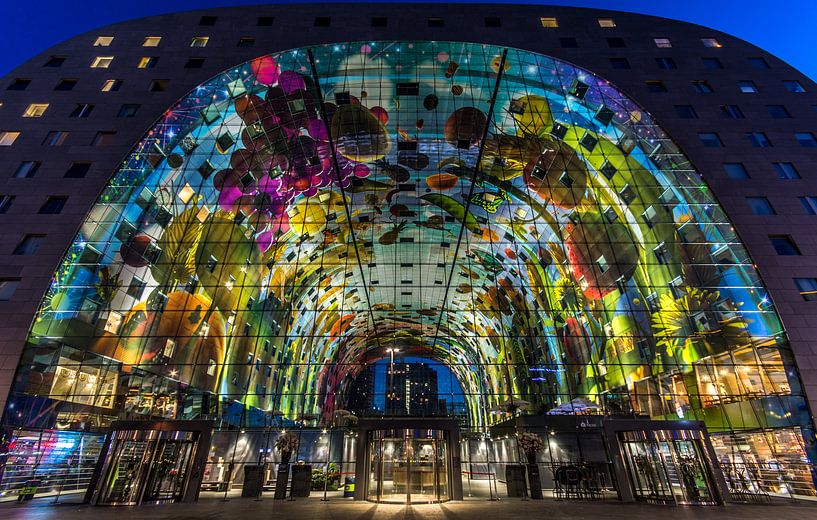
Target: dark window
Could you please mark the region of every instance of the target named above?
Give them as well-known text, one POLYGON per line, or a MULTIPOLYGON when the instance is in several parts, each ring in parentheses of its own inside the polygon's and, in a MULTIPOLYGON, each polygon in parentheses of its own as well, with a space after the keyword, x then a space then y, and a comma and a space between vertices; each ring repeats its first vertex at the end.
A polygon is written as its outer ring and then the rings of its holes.
POLYGON ((15 171, 13 177, 18 178, 30 178, 34 177, 42 162, 36 161, 23 161, 18 167, 15 171))
POLYGON ((26 234, 11 253, 14 255, 34 255, 36 253, 43 242, 46 235, 36 234, 26 234))
POLYGON ((485 27, 492 28, 497 28, 501 26, 501 21, 499 17, 487 17, 484 19, 485 27))
POLYGON ((817 147, 817 140, 812 132, 795 132, 794 136, 797 141, 801 147, 806 147, 810 148, 813 147, 817 147))
POLYGON ((66 204, 69 197, 64 196, 49 196, 45 203, 41 207, 38 213, 41 214, 60 214, 66 204))
POLYGON ((677 69, 677 66, 673 58, 669 57, 660 57, 656 58, 656 62, 659 68, 662 69, 669 70, 673 69, 677 69))
POLYGON ((783 82, 785 88, 787 92, 796 93, 802 93, 806 91, 802 86, 799 81, 792 80, 788 80, 783 82))
POLYGON ((675 105, 674 107, 678 117, 684 119, 697 119, 698 117, 697 113, 692 105, 675 105))
POLYGON ((695 80, 691 82, 695 91, 699 93, 710 93, 714 92, 714 90, 709 83, 705 80, 695 80))
POLYGON ((142 57, 138 63, 138 68, 144 69, 155 68, 159 61, 159 57, 151 56, 142 57))
POLYGON ((241 37, 238 42, 237 45, 239 47, 254 47, 256 40, 256 38, 252 37, 241 37))
POLYGON ((769 65, 765 59, 761 57, 749 57, 747 59, 750 65, 754 69, 759 70, 770 69, 769 65))
POLYGON ((444 22, 443 18, 437 17, 429 17, 428 20, 428 26, 431 27, 442 27, 444 26, 444 22))
POLYGON ((256 25, 265 27, 272 26, 275 18, 271 16, 262 16, 257 19, 257 21, 256 25))
POLYGON ((559 37, 560 46, 563 48, 578 48, 579 46, 577 41, 575 37, 559 37))
POLYGON ((712 148, 717 147, 723 147, 723 144, 718 134, 713 132, 709 132, 707 133, 698 133, 699 138, 704 147, 708 147, 712 148))
POLYGON ((149 92, 163 92, 168 90, 169 84, 169 80, 161 79, 152 80, 149 87, 149 92))
POLYGON ((15 197, 10 195, 2 195, 0 198, 0 214, 6 214, 12 203, 15 197))
POLYGON ((218 17, 216 16, 202 16, 199 21, 199 26, 213 26, 216 24, 218 17))
POLYGON ((62 66, 66 59, 65 57, 61 56, 52 56, 45 62, 44 66, 47 67, 57 68, 62 66))
POLYGON ((767 105, 766 108, 772 118, 779 119, 784 119, 791 118, 791 116, 787 109, 782 105, 767 105))
POLYGON ((806 301, 817 301, 817 278, 794 278, 793 280, 802 297, 806 301))
POLYGON ((744 114, 738 105, 720 105, 721 114, 725 117, 735 119, 741 119, 745 118, 744 114))
POLYGON ((316 17, 314 20, 314 26, 317 27, 329 27, 331 24, 331 17, 322 16, 320 17, 316 17))
POLYGON ((745 93, 757 93, 758 90, 754 82, 750 80, 744 80, 742 81, 738 81, 738 85, 740 92, 745 93))
POLYGON ((763 148, 772 147, 773 145, 764 132, 747 132, 746 135, 747 138, 753 147, 759 147, 763 148))
POLYGON ((817 196, 807 196, 803 197, 798 197, 806 213, 810 215, 817 215, 817 196))
POLYGON ((612 68, 622 70, 630 69, 629 61, 625 58, 619 57, 614 58, 610 58, 610 63, 612 68))
POLYGON ((708 69, 713 70, 723 69, 723 65, 719 59, 714 57, 702 57, 702 61, 704 68, 708 69))
POLYGON ((50 146, 60 146, 65 142, 68 137, 69 133, 68 131, 50 131, 46 136, 43 142, 43 145, 50 146))
POLYGON ((205 62, 205 58, 197 57, 190 57, 187 61, 183 67, 189 69, 194 69, 201 68, 205 62))
POLYGON ((91 144, 93 146, 105 146, 113 144, 116 133, 115 131, 99 131, 95 136, 91 144))
POLYGON ((143 293, 146 286, 147 285, 145 281, 135 276, 131 280, 127 289, 126 290, 126 294, 136 299, 141 299, 143 293))
POLYGON ((123 117, 127 118, 134 117, 137 113, 141 105, 137 104, 123 104, 120 108, 117 114, 117 117, 123 117))
POLYGON ((85 177, 89 170, 91 166, 91 162, 73 162, 67 170, 64 175, 65 178, 81 178, 85 177))
POLYGON ((622 48, 627 47, 622 37, 607 37, 606 40, 609 48, 622 48))
POLYGON ((776 162, 772 163, 773 167, 778 174, 778 178, 788 180, 800 179, 801 177, 799 173, 795 167, 793 163, 787 162, 776 162))
POLYGON ((745 167, 742 163, 723 163, 724 170, 728 178, 737 180, 738 179, 746 179, 750 178, 749 174, 745 167))
POLYGON ((770 202, 766 197, 758 196, 754 197, 746 197, 747 204, 748 204, 753 214, 758 215, 775 215, 776 212, 770 202))
POLYGON ((7 90, 16 91, 21 91, 26 89, 30 85, 32 80, 25 78, 16 78, 11 82, 7 88, 7 90))
POLYGON ((388 21, 387 17, 381 16, 377 16, 379 17, 372 17, 371 20, 371 26, 374 27, 387 27, 388 23, 388 21))
POLYGON ((790 235, 770 235, 769 238, 777 254, 783 256, 800 256, 801 252, 790 235))
POLYGON ((649 92, 667 92, 667 87, 662 83, 664 82, 653 80, 655 81, 646 81, 645 83, 649 92))
POLYGON ((94 108, 94 105, 85 103, 77 104, 69 115, 69 117, 85 118, 90 116, 94 108))
POLYGON ((73 79, 62 79, 54 88, 55 91, 71 91, 75 87, 79 80, 73 79))
POLYGON ((17 288, 21 279, 15 278, 0 278, 0 301, 7 301, 11 299, 17 288))

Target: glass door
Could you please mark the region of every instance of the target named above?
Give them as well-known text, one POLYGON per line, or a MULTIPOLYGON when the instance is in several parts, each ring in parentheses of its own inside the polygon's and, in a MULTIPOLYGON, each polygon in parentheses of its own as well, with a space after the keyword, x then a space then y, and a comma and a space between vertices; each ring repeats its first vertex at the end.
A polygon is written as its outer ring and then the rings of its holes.
POLYGON ((675 499, 670 484, 669 476, 661 454, 655 442, 645 441, 630 441, 623 444, 626 456, 625 458, 630 475, 635 497, 638 500, 665 502, 674 502, 675 499))
POLYGON ((142 476, 153 448, 153 441, 143 440, 117 439, 111 452, 110 465, 99 503, 111 505, 117 504, 126 505, 134 505, 139 503, 140 486, 142 476))
POLYGON ((187 474, 187 470, 195 442, 191 441, 167 440, 160 440, 151 465, 144 501, 181 500, 187 474))
POLYGON ((713 495, 709 473, 703 462, 700 443, 696 440, 677 440, 672 442, 672 452, 678 480, 678 487, 682 494, 681 503, 698 504, 704 504, 717 503, 713 495))

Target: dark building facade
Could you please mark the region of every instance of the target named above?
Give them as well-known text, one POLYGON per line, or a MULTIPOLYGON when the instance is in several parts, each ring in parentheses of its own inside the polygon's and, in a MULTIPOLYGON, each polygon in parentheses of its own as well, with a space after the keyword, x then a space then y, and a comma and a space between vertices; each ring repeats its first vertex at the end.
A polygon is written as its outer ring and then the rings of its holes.
POLYGON ((712 504, 750 495, 811 496, 815 495, 814 407, 817 403, 817 246, 812 229, 817 213, 817 180, 809 169, 817 153, 817 84, 764 50, 710 28, 635 14, 546 6, 378 5, 305 4, 194 11, 125 22, 80 35, 30 60, 0 81, 0 235, 0 404, 3 408, 0 493, 10 498, 34 476, 54 487, 90 488, 89 498, 105 504, 188 499, 196 479, 167 480, 167 474, 202 474, 205 490, 245 485, 243 465, 279 463, 281 452, 328 470, 331 462, 358 473, 357 497, 376 501, 461 499, 461 460, 473 475, 512 475, 531 434, 553 481, 562 468, 583 464, 623 498, 712 504), (458 431, 427 416, 453 416, 437 389, 437 372, 425 365, 421 391, 403 362, 390 378, 407 400, 429 400, 425 409, 391 405, 394 389, 364 380, 373 365, 395 353, 446 364, 465 408, 458 431), (387 402, 381 429, 369 420, 356 438, 352 411, 379 396, 387 402), (206 463, 193 456, 197 443, 213 434, 206 463), (589 431, 605 441, 581 448, 589 431), (297 430, 297 448, 283 442, 297 430))

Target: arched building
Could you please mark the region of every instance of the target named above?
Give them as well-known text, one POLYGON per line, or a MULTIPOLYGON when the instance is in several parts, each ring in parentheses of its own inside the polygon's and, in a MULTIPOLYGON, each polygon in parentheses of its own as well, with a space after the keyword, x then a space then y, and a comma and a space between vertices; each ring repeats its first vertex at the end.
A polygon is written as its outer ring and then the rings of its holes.
MULTIPOLYGON (((817 85, 772 55, 731 36, 699 26, 641 15, 548 6, 434 5, 307 4, 218 9, 133 20, 80 35, 27 62, 0 82, 0 141, 4 174, 0 212, 5 248, 0 251, 2 458, 0 493, 11 496, 35 475, 51 488, 88 489, 88 497, 101 504, 194 499, 199 491, 273 485, 282 453, 329 472, 331 481, 355 474, 357 499, 431 501, 462 498, 462 481, 491 494, 496 478, 513 494, 517 464, 537 452, 541 477, 528 476, 533 497, 541 487, 566 493, 564 472, 577 471, 593 488, 615 490, 621 499, 710 504, 760 495, 815 495, 814 421, 809 404, 817 402, 817 353, 810 324, 817 316, 817 247, 810 231, 817 208, 817 182, 808 168, 817 153, 817 85)), ((300 490, 294 467, 291 492, 300 490)))

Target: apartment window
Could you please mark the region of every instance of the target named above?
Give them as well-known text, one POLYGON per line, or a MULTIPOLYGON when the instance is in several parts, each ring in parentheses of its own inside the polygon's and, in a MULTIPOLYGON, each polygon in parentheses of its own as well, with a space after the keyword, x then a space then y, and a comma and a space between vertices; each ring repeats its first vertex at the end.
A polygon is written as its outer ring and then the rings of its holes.
POLYGON ((15 196, 5 195, 0 197, 0 214, 5 214, 11 206, 15 196))
POLYGON ((787 92, 796 93, 802 93, 806 91, 799 81, 792 80, 788 80, 783 82, 785 88, 787 92))
POLYGON ((806 301, 817 301, 817 278, 794 278, 793 280, 802 297, 806 301))
POLYGON ((15 131, 0 131, 0 146, 11 146, 16 140, 19 136, 21 132, 15 131))
POLYGON ((69 115, 69 117, 85 118, 89 117, 94 108, 93 104, 81 103, 77 104, 69 115))
POLYGON ((45 62, 44 67, 54 68, 58 68, 62 66, 66 59, 66 57, 62 56, 52 56, 45 62))
POLYGON ((724 170, 728 178, 733 180, 746 179, 750 178, 749 174, 745 167, 742 163, 723 163, 724 170))
POLYGON ((163 92, 168 90, 169 84, 169 80, 163 79, 158 79, 156 80, 152 80, 149 87, 149 92, 163 92))
POLYGON ((779 119, 787 119, 792 117, 784 105, 767 105, 766 107, 769 114, 772 118, 779 119))
POLYGON ((608 47, 613 48, 622 48, 626 47, 626 45, 622 37, 609 37, 607 38, 606 38, 608 46, 608 47))
POLYGON ((199 48, 206 47, 209 41, 209 37, 205 36, 192 37, 189 47, 195 47, 199 48))
POLYGON ((558 28, 559 26, 557 18, 553 17, 541 17, 540 20, 542 27, 549 28, 558 28))
POLYGON ((699 93, 710 93, 714 92, 714 90, 709 83, 705 80, 695 80, 691 82, 695 91, 699 93))
POLYGON ((773 247, 779 256, 800 256, 801 253, 798 247, 790 235, 770 235, 769 238, 773 247))
POLYGON ((41 207, 38 213, 41 214, 58 214, 62 211, 69 197, 61 196, 49 196, 45 203, 41 207))
POLYGON ((812 132, 795 132, 794 136, 797 141, 801 147, 806 147, 808 148, 817 147, 817 140, 812 132))
POLYGON ((686 119, 697 119, 698 117, 697 113, 692 105, 675 105, 675 111, 679 118, 686 119))
POLYGON ((667 87, 660 81, 646 81, 645 83, 648 91, 653 92, 667 92, 667 87))
POLYGON ((701 38, 701 41, 704 46, 710 48, 721 48, 722 44, 715 38, 709 37, 703 37, 705 38, 701 38))
POLYGON ((501 27, 501 21, 499 17, 486 17, 484 20, 485 27, 492 28, 496 28, 501 27))
POLYGON ((559 37, 560 46, 563 48, 578 48, 578 43, 575 37, 559 37))
POLYGON ((763 148, 772 147, 773 145, 764 132, 747 132, 745 135, 753 147, 758 147, 763 148))
POLYGON ((73 79, 61 79, 54 88, 55 91, 71 91, 75 87, 79 80, 73 79))
POLYGON ((50 104, 44 103, 33 103, 28 105, 22 116, 29 118, 35 118, 42 117, 50 104))
POLYGON ((50 131, 46 136, 43 142, 43 145, 50 146, 59 146, 63 144, 69 135, 69 131, 50 131))
POLYGON ((740 92, 745 93, 757 93, 758 90, 754 82, 749 80, 738 81, 738 85, 740 92))
POLYGON ((761 57, 748 57, 747 60, 753 69, 760 70, 769 69, 770 67, 766 60, 761 57))
POLYGON ((26 234, 14 249, 12 253, 14 255, 22 255, 27 256, 36 254, 39 248, 44 241, 45 235, 39 234, 26 234))
POLYGON ((711 57, 702 57, 702 61, 704 68, 711 70, 716 70, 723 69, 723 65, 719 58, 711 57))
POLYGON ((117 117, 122 117, 127 118, 134 117, 137 113, 140 107, 140 104, 123 104, 120 108, 117 114, 117 117))
POLYGON ((65 178, 84 178, 87 174, 91 166, 91 162, 73 162, 67 170, 64 175, 65 178))
POLYGON ((274 22, 274 17, 270 16, 261 16, 263 17, 258 17, 256 24, 258 26, 266 27, 271 26, 272 26, 274 22))
POLYGON ((95 136, 91 144, 93 146, 105 146, 112 145, 114 141, 115 131, 99 131, 95 136))
POLYGON ((672 44, 670 38, 663 37, 659 37, 657 38, 653 38, 654 44, 655 42, 656 47, 661 48, 671 48, 672 44))
POLYGON ((160 43, 162 38, 157 36, 148 36, 150 37, 145 37, 142 44, 143 47, 157 47, 160 43))
POLYGON ((610 64, 613 69, 624 70, 630 69, 629 61, 626 58, 619 57, 615 58, 610 58, 610 64))
POLYGON ((202 16, 199 21, 199 26, 213 26, 216 24, 217 20, 217 16, 202 16))
POLYGON ((187 61, 183 67, 189 69, 194 69, 201 68, 205 62, 205 58, 197 57, 190 57, 187 61))
POLYGON ((123 80, 119 79, 107 79, 103 84, 100 91, 105 92, 114 92, 119 90, 123 84, 123 80))
POLYGON ((720 105, 721 114, 725 117, 733 119, 741 119, 745 118, 744 114, 738 105, 720 105))
POLYGON ((810 215, 817 215, 817 196, 807 196, 803 197, 798 197, 806 213, 810 215))
POLYGON ((113 56, 96 56, 92 61, 90 67, 93 68, 108 68, 111 64, 114 58, 113 56))
POLYGON ((612 28, 616 27, 616 22, 611 18, 600 18, 596 21, 598 21, 599 27, 606 28, 612 28))
POLYGON ((773 167, 777 173, 779 179, 789 180, 800 179, 801 177, 799 173, 795 167, 793 163, 787 162, 776 162, 772 163, 773 167))
POLYGON ((141 58, 140 59, 137 66, 140 69, 146 69, 153 68, 157 65, 159 58, 155 57, 146 56, 141 58))
POLYGON ((442 27, 444 26, 444 22, 443 18, 437 17, 429 17, 428 20, 428 27, 442 27))
POLYGON ((755 197, 746 197, 746 201, 753 214, 758 215, 775 215, 776 212, 770 202, 766 197, 757 196, 755 197))
POLYGON ((668 70, 677 69, 677 66, 673 58, 669 57, 660 57, 656 59, 656 63, 660 69, 668 70))
POLYGON ((698 133, 699 138, 704 147, 714 148, 717 147, 723 147, 723 144, 718 134, 713 132, 706 133, 698 133))
POLYGON ((316 17, 314 20, 314 24, 312 24, 316 27, 329 27, 331 24, 331 19, 332 18, 323 16, 321 17, 316 17))
POLYGON ((16 290, 19 284, 20 279, 14 278, 0 278, 0 301, 9 301, 12 297, 16 290))
POLYGON ((239 47, 254 47, 256 40, 256 38, 252 37, 241 37, 238 42, 237 45, 239 47))
POLYGON ((112 36, 100 36, 94 41, 93 46, 100 46, 105 47, 110 46, 114 39, 114 37, 112 36))
POLYGON ((7 88, 7 90, 14 91, 22 91, 26 89, 31 83, 31 79, 25 78, 16 78, 11 82, 7 88))
POLYGON ((18 167, 15 171, 13 175, 14 178, 30 178, 34 177, 42 162, 36 161, 23 161, 18 167))

